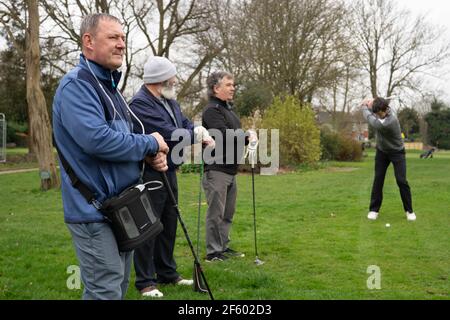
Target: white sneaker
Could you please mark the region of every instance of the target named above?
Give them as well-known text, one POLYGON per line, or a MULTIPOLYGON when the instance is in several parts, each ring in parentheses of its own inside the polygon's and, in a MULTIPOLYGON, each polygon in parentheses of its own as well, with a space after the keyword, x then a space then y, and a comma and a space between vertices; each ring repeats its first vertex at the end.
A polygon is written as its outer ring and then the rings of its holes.
POLYGON ((143 297, 159 298, 163 297, 163 293, 153 286, 152 286, 145 288, 140 291, 143 297))
POLYGON ((377 212, 372 211, 370 212, 369 212, 368 216, 367 216, 369 220, 376 220, 378 216, 379 213, 377 212))
POLYGON ((414 212, 412 213, 406 212, 407 220, 410 221, 416 221, 416 216, 414 212))

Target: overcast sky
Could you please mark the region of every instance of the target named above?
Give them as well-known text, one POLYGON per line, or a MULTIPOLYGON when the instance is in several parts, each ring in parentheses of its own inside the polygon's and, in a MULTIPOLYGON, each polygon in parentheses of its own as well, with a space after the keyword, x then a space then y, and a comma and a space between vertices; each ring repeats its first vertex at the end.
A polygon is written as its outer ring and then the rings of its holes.
POLYGON ((407 8, 417 15, 423 13, 427 15, 433 23, 439 24, 447 28, 447 34, 450 35, 450 1, 446 0, 395 0, 396 3, 401 7, 407 8))
MULTIPOLYGON (((425 14, 427 17, 430 23, 444 27, 445 29, 444 41, 450 42, 450 0, 394 0, 400 8, 405 8, 411 11, 415 15, 425 14)), ((436 90, 441 91, 442 97, 444 99, 448 102, 450 102, 450 65, 448 65, 443 68, 448 71, 446 76, 444 76, 440 79, 433 80, 433 86, 436 90)))

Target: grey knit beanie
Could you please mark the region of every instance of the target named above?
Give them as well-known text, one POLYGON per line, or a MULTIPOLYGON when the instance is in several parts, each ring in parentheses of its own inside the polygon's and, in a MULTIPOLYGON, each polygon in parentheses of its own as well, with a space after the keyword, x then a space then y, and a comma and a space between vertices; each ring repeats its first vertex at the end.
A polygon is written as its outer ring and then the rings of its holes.
POLYGON ((143 79, 145 84, 151 84, 160 83, 170 79, 177 74, 176 66, 166 58, 157 56, 151 56, 147 61, 144 66, 144 74, 143 79))

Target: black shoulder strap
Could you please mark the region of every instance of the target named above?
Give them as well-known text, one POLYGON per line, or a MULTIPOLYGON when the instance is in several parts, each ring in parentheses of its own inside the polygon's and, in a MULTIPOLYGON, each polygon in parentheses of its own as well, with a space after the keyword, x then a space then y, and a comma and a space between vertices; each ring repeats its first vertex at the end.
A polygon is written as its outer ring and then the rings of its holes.
POLYGON ((80 180, 79 179, 65 158, 62 154, 59 149, 55 137, 54 140, 54 144, 57 150, 61 163, 69 177, 71 181, 73 187, 77 189, 83 196, 87 201, 89 204, 93 204, 95 200, 95 196, 93 192, 80 180))

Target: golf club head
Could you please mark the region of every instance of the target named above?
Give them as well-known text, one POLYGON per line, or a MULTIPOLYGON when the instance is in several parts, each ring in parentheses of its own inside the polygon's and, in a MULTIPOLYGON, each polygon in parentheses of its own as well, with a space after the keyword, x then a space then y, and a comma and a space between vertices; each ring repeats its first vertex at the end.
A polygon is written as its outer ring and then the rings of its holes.
POLYGON ((193 276, 194 286, 193 288, 195 292, 206 293, 208 293, 206 286, 203 281, 200 274, 201 272, 198 265, 194 263, 193 276))
POLYGON ((264 263, 264 261, 260 260, 257 256, 254 262, 257 266, 265 264, 264 263))

